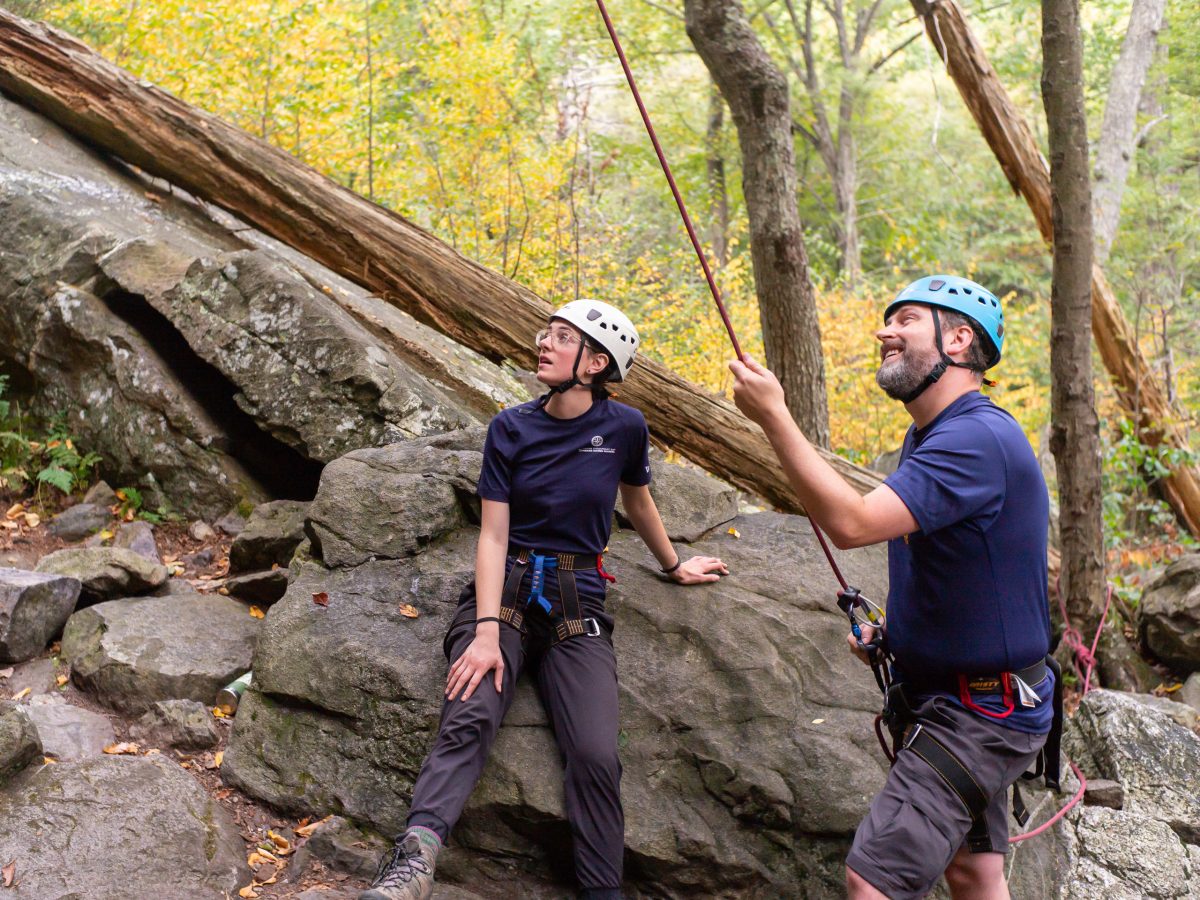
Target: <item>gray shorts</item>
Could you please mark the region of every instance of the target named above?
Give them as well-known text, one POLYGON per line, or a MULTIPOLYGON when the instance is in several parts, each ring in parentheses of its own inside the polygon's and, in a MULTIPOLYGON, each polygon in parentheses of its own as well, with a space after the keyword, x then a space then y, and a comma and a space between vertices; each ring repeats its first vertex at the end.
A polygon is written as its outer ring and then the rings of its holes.
MULTIPOLYGON (((893 900, 922 897, 931 890, 964 842, 972 821, 964 803, 929 764, 914 753, 901 750, 881 792, 874 799, 866 818, 859 824, 847 862, 848 867, 893 900)), ((1031 734, 1009 728, 969 711, 942 696, 931 696, 913 707, 918 723, 965 766, 991 799, 986 813, 992 852, 1008 853, 1009 787, 1033 765, 1047 735, 1031 734)))

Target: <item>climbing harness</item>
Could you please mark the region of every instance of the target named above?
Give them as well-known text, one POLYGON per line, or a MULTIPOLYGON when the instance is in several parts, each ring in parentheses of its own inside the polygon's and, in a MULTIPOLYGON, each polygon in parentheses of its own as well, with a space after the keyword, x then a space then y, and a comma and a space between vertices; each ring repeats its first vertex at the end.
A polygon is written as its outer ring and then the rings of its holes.
MULTIPOLYGON (((973 849, 989 850, 984 814, 989 800, 964 765, 915 721, 903 722, 904 710, 911 712, 902 683, 891 682, 892 662, 885 645, 883 610, 845 580, 819 527, 809 515, 809 522, 840 586, 836 601, 848 618, 859 648, 866 653, 877 683, 885 697, 884 713, 876 717, 875 732, 885 753, 893 763, 897 752, 908 750, 924 758, 961 799, 973 820, 967 843, 973 849), (894 726, 895 746, 889 749, 881 725, 894 726), (864 641, 863 620, 876 629, 872 640, 864 641)), ((745 360, 723 302, 714 277, 646 109, 604 0, 596 1, 629 85, 738 360, 745 360)), ((1020 685, 1038 684, 1045 675, 1046 666, 1059 675, 1057 663, 1050 656, 1024 670, 985 677, 961 677, 948 689, 972 709, 981 710, 971 697, 999 691, 1010 715, 1014 708, 1014 684, 1022 701, 1027 698, 1020 685)), ((1058 790, 1062 711, 1062 680, 1057 676, 1054 700, 1054 726, 1039 758, 1037 770, 1022 778, 1044 777, 1048 786, 1058 790)), ((1031 831, 1008 839, 1012 844, 1044 832, 1070 810, 1082 796, 1087 782, 1074 762, 1070 764, 1081 785, 1078 794, 1045 823, 1031 831)), ((996 350, 990 364, 998 361, 1004 321, 996 303, 996 323, 982 322, 996 350)), ((940 371, 917 390, 918 394, 941 376, 946 367, 936 308, 932 307, 938 349, 943 359, 940 371)), ((1029 817, 1014 783, 1013 814, 1023 828, 1029 817)), ((1087 670, 1090 675, 1098 633, 1087 670)), ((980 288, 985 298, 994 299, 992 294, 980 288)), ((991 303, 978 297, 976 302, 987 303, 989 316, 991 303)), ((978 315, 965 314, 979 322, 978 315)))
POLYGON ((526 613, 530 606, 536 605, 548 616, 555 629, 555 644, 577 636, 603 637, 606 633, 596 618, 582 616, 575 575, 576 570, 595 568, 604 580, 616 580, 603 569, 602 555, 572 554, 541 554, 529 549, 521 549, 510 553, 514 558, 502 590, 499 617, 502 621, 523 632, 526 613), (561 607, 557 607, 544 597, 545 577, 549 570, 557 571, 561 607), (519 594, 526 573, 530 574, 529 594, 522 603, 519 594))

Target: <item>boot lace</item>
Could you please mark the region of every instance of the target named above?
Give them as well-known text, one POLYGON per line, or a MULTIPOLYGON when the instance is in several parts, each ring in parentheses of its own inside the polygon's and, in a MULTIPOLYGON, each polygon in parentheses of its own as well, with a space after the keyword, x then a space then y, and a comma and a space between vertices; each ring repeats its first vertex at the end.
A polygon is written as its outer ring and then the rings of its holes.
POLYGON ((403 844, 399 844, 382 860, 372 886, 383 888, 394 887, 408 883, 419 876, 432 874, 432 869, 423 858, 418 848, 408 848, 403 844))

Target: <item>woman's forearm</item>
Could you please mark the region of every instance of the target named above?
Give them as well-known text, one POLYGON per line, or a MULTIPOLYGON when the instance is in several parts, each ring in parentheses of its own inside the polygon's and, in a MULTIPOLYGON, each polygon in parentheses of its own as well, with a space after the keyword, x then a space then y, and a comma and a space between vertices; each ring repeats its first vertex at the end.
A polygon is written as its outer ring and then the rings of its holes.
POLYGON ((500 610, 508 540, 509 504, 484 500, 481 528, 477 549, 475 569, 477 618, 497 616, 500 610))
POLYGON ((633 487, 622 484, 620 488, 626 515, 645 544, 663 569, 668 569, 676 565, 679 558, 668 536, 648 487, 633 487))

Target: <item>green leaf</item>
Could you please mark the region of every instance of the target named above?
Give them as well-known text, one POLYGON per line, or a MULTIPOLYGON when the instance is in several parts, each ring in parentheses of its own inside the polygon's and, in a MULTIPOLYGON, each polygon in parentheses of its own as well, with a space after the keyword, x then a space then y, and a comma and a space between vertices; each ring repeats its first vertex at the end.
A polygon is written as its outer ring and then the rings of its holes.
POLYGON ((44 482, 50 484, 65 493, 70 493, 73 487, 74 481, 73 476, 65 470, 56 466, 50 466, 38 472, 37 479, 40 482, 44 482))

